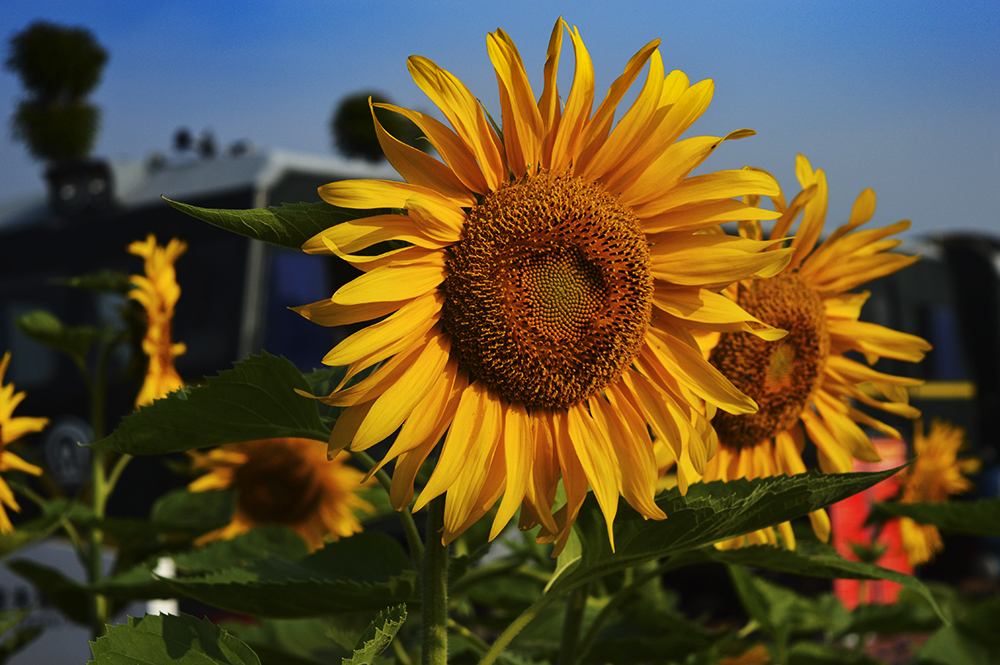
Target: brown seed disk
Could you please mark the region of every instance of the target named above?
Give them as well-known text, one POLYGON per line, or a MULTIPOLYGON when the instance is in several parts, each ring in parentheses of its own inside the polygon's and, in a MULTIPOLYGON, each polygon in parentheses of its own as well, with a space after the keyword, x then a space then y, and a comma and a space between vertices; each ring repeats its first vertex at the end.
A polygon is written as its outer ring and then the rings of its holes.
POLYGON ((735 449, 753 446, 792 426, 809 403, 814 392, 822 382, 830 345, 824 306, 816 292, 794 275, 781 275, 768 279, 759 279, 739 285, 738 303, 761 321, 788 331, 786 337, 770 343, 748 333, 724 333, 709 360, 738 388, 758 402, 759 412, 740 416, 719 411, 712 421, 721 443, 735 449))
POLYGON ((322 494, 322 489, 319 477, 320 470, 312 468, 310 462, 291 448, 272 444, 266 440, 242 444, 241 451, 248 454, 248 462, 235 469, 234 486, 239 487, 239 506, 249 518, 259 523, 294 524, 316 510, 322 494))
POLYGON ((442 321, 452 340, 452 350, 467 369, 508 400, 520 402, 530 408, 564 408, 580 403, 618 378, 639 351, 650 321, 652 286, 647 242, 634 213, 597 185, 567 175, 553 176, 545 172, 523 178, 487 195, 469 214, 462 241, 450 248, 442 321))

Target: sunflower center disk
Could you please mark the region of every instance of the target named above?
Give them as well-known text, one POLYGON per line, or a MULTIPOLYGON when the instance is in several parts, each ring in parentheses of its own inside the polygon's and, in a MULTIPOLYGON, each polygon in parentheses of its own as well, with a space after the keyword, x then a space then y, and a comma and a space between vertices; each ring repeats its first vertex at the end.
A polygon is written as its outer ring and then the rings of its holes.
POLYGON ((293 452, 277 446, 269 446, 261 442, 249 449, 250 461, 235 471, 234 485, 240 487, 240 507, 254 522, 265 523, 292 524, 301 520, 314 511, 320 500, 321 489, 317 470, 313 469, 306 460, 293 452))
POLYGON ((451 248, 442 319, 452 339, 452 350, 466 368, 507 399, 520 402, 530 408, 565 408, 582 402, 620 376, 638 352, 650 322, 652 285, 647 242, 634 213, 597 185, 569 176, 553 176, 543 172, 512 183, 490 194, 470 212, 462 241, 451 248))
POLYGON ((737 416, 719 412, 712 421, 722 444, 735 448, 753 446, 792 426, 796 422, 822 380, 830 345, 824 306, 818 295, 794 275, 782 275, 774 278, 757 280, 740 286, 738 302, 743 308, 762 321, 787 330, 787 337, 770 343, 748 333, 725 333, 712 353, 710 361, 741 390, 755 400, 760 408, 755 414, 737 416))

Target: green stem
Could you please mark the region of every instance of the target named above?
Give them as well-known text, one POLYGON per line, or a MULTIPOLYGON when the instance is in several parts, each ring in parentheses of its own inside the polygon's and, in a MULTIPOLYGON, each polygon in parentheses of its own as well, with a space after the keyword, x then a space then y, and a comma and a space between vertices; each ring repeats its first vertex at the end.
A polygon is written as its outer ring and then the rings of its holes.
MULTIPOLYGON (((396 512, 400 518, 410 549, 412 559, 418 567, 423 558, 424 548, 420 535, 409 508, 404 508, 396 512)), ((358 460, 370 470, 376 466, 375 460, 364 451, 349 451, 351 455, 358 460)), ((391 479, 385 471, 381 469, 374 475, 388 494, 391 489, 391 479)))
POLYGON ((561 640, 561 647, 556 665, 575 665, 577 658, 577 647, 581 628, 583 621, 588 596, 589 584, 584 583, 572 592, 564 618, 563 630, 561 640))
POLYGON ((579 653, 581 658, 585 658, 595 642, 599 630, 610 616, 629 596, 651 580, 658 577, 671 568, 671 559, 643 574, 633 578, 631 582, 622 587, 608 602, 602 609, 591 624, 584 639, 581 643, 579 653))
POLYGON ((448 621, 448 628, 468 641, 472 647, 476 649, 480 655, 484 654, 489 650, 489 645, 478 635, 465 626, 449 618, 448 621))
POLYGON ((500 634, 480 661, 478 665, 492 665, 502 653, 507 646, 520 632, 529 623, 542 611, 559 598, 560 594, 544 594, 540 597, 520 615, 500 634))
POLYGON ((447 665, 448 576, 448 547, 442 543, 441 531, 444 525, 445 496, 440 496, 432 500, 428 508, 428 519, 421 577, 422 615, 423 634, 422 665, 447 665))
MULTIPOLYGON (((91 456, 92 488, 92 504, 95 520, 95 524, 89 528, 89 539, 87 555, 87 562, 88 582, 93 583, 99 582, 103 575, 102 560, 103 548, 103 533, 98 524, 103 520, 107 489, 103 454, 98 453, 91 456)), ((107 599, 104 595, 95 593, 90 596, 91 604, 90 610, 91 630, 94 639, 105 635, 108 609, 107 599)))

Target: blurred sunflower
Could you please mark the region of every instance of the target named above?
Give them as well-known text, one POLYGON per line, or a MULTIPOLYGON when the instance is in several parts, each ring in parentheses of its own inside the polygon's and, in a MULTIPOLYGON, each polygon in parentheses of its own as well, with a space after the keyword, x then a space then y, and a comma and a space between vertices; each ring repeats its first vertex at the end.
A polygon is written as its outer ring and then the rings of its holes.
POLYGON ((355 511, 373 511, 372 507, 357 495, 364 476, 362 472, 343 464, 339 457, 328 461, 324 445, 311 439, 280 438, 223 445, 206 453, 191 452, 193 469, 210 472, 189 484, 189 490, 196 492, 233 488, 238 496, 232 521, 226 526, 202 536, 196 541, 197 545, 220 539, 229 539, 258 526, 272 525, 285 526, 300 535, 312 550, 320 549, 326 540, 349 536, 362 530, 355 511))
MULTIPOLYGON (((962 428, 935 419, 925 437, 922 424, 918 421, 914 430, 913 452, 917 457, 903 475, 901 481, 900 503, 936 502, 946 502, 950 496, 965 493, 972 489, 973 485, 963 474, 974 474, 980 469, 981 461, 975 458, 958 459, 957 454, 964 444, 965 432, 962 428)), ((940 533, 935 525, 921 524, 903 516, 899 521, 903 545, 911 565, 916 566, 929 562, 944 546, 940 533)))
POLYGON ((180 288, 177 283, 174 263, 187 248, 187 243, 174 238, 165 246, 158 246, 155 235, 150 234, 145 241, 135 241, 129 245, 128 251, 144 259, 144 275, 131 275, 130 280, 135 287, 128 296, 142 304, 147 313, 148 323, 146 335, 142 343, 143 350, 149 357, 147 374, 136 400, 136 409, 184 386, 174 366, 174 358, 187 350, 183 343, 171 343, 171 329, 175 306, 180 296, 180 288))
MULTIPOLYGON (((847 293, 868 281, 894 272, 917 261, 919 257, 885 253, 902 242, 886 238, 909 227, 907 219, 883 228, 857 231, 874 214, 875 192, 866 188, 855 201, 849 221, 817 246, 826 218, 828 194, 826 177, 799 154, 795 168, 802 190, 788 206, 781 194, 771 199, 780 215, 770 234, 770 240, 784 239, 797 216, 803 213, 797 234, 789 243, 794 255, 781 273, 768 279, 747 279, 726 291, 742 307, 762 321, 789 331, 783 339, 772 343, 744 333, 725 333, 708 342, 710 361, 740 389, 753 398, 761 408, 754 414, 740 415, 718 412, 712 422, 720 441, 718 455, 706 464, 705 481, 805 473, 802 457, 806 433, 816 446, 820 470, 826 473, 844 473, 852 470, 852 457, 869 462, 881 459, 861 424, 899 439, 898 431, 852 406, 852 400, 907 418, 919 417, 919 411, 909 405, 906 387, 922 381, 881 373, 869 367, 882 357, 918 363, 931 346, 921 338, 857 319, 870 292, 847 293), (868 366, 846 356, 851 350, 865 355, 868 366)), ((777 543, 774 530, 768 528, 721 545, 777 543)), ((825 510, 810 514, 815 534, 826 542, 831 525, 825 510)), ((762 238, 761 224, 752 220, 740 224, 740 235, 754 241, 762 238)), ((789 523, 778 525, 787 546, 794 548, 795 541, 789 523)))
POLYGON ((326 300, 297 308, 306 318, 328 326, 385 318, 344 340, 323 359, 326 364, 348 366, 346 383, 322 400, 346 408, 333 433, 329 451, 365 449, 400 431, 381 464, 396 459, 391 498, 396 509, 410 504, 416 471, 444 436, 437 463, 414 508, 446 493, 443 539, 447 544, 501 499, 490 536, 495 536, 522 505, 521 528, 542 524, 539 540, 564 542, 590 486, 611 529, 620 494, 647 519, 666 517, 653 501, 658 473, 648 429, 665 441, 682 464, 681 491, 715 451, 703 402, 737 414, 753 412, 755 405, 703 359, 688 329, 747 330, 773 339, 783 334, 759 322, 717 292, 736 279, 776 274, 787 262, 790 251, 761 252, 770 242, 698 233, 726 219, 773 219, 778 215, 743 203, 733 197, 777 194, 774 178, 754 170, 732 170, 687 177, 723 140, 753 135, 750 130, 676 141, 708 107, 714 87, 710 79, 693 85, 679 70, 666 74, 655 40, 636 53, 595 112, 593 64, 577 30, 569 31, 577 62, 572 87, 563 105, 556 84, 565 24, 560 18, 551 35, 544 68, 544 89, 536 102, 517 48, 502 29, 488 35, 487 44, 499 85, 503 130, 494 126, 470 91, 455 77, 422 56, 408 58, 409 73, 450 122, 451 128, 422 113, 379 103, 417 123, 443 161, 400 143, 374 122, 384 153, 406 182, 365 180, 335 182, 319 189, 322 199, 341 208, 393 208, 399 213, 356 219, 322 231, 303 246, 305 252, 338 254, 366 272, 326 300), (616 107, 647 63, 648 76, 632 107, 614 124, 616 107), (353 254, 387 239, 407 245, 378 256, 353 254), (554 516, 553 503, 561 477, 567 502, 554 516), (366 379, 350 383, 359 372, 382 362, 366 379))
MULTIPOLYGON (((11 354, 8 350, 0 363, 0 471, 18 470, 36 476, 41 475, 42 469, 25 461, 5 448, 8 444, 27 434, 41 431, 49 422, 48 418, 13 416, 13 412, 27 394, 23 391, 15 394, 13 383, 4 385, 3 381, 10 362, 11 354)), ((18 512, 20 508, 10 488, 2 478, 0 478, 0 533, 8 533, 14 530, 5 510, 4 506, 18 512)))

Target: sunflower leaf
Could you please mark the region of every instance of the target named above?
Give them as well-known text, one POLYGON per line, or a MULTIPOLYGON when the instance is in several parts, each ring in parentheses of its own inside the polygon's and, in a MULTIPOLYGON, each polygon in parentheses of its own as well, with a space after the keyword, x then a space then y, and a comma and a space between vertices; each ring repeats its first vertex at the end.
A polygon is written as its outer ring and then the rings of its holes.
POLYGON ((869 521, 880 522, 897 517, 908 517, 919 523, 934 525, 946 531, 968 535, 989 536, 1000 536, 1000 498, 972 501, 953 501, 933 503, 917 503, 903 504, 882 502, 873 505, 869 521))
POLYGON ((15 324, 21 333, 34 340, 70 356, 77 365, 85 367, 88 350, 95 342, 109 337, 93 326, 67 326, 52 313, 45 310, 35 310, 16 319, 15 324))
POLYGON ((358 640, 351 658, 342 658, 342 665, 371 665, 380 654, 387 648, 407 617, 405 603, 381 610, 358 640))
POLYGON ((643 562, 678 554, 803 516, 861 491, 891 476, 900 469, 869 473, 823 474, 815 471, 804 474, 722 482, 698 483, 691 486, 686 496, 681 496, 676 488, 658 497, 657 503, 669 517, 661 521, 647 520, 621 500, 613 526, 616 551, 612 552, 602 513, 593 496, 589 496, 574 526, 581 543, 578 560, 572 564, 560 561, 560 571, 550 583, 549 592, 564 593, 583 583, 643 562))
POLYGON ((178 202, 163 198, 168 204, 179 211, 223 229, 251 238, 286 248, 299 250, 306 241, 325 229, 349 220, 390 212, 387 210, 355 210, 336 207, 324 202, 285 204, 280 206, 254 209, 209 209, 178 202))
POLYGON ((207 664, 230 665, 260 665, 260 660, 247 645, 206 619, 201 619, 188 615, 148 615, 141 618, 129 618, 127 624, 110 627, 107 634, 91 644, 94 659, 87 665, 203 665, 207 664))
POLYGON ((373 611, 410 600, 415 590, 415 575, 406 553, 396 541, 379 532, 364 532, 333 543, 297 561, 268 557, 255 561, 247 566, 215 571, 204 575, 165 580, 178 593, 220 608, 261 617, 282 618, 300 618, 340 612, 373 611))
POLYGON ((1000 598, 992 598, 982 602, 971 609, 951 625, 943 627, 926 642, 918 655, 919 662, 938 663, 952 665, 988 665, 1000 662, 1000 637, 996 629, 996 618, 1000 610, 1000 598))
POLYGON ((173 393, 127 416, 116 431, 92 445, 98 450, 141 455, 163 454, 230 443, 284 437, 310 438, 327 443, 330 431, 320 419, 316 401, 300 396, 295 390, 309 391, 309 385, 295 366, 288 360, 265 353, 236 363, 233 368, 207 380, 206 384, 173 393))

